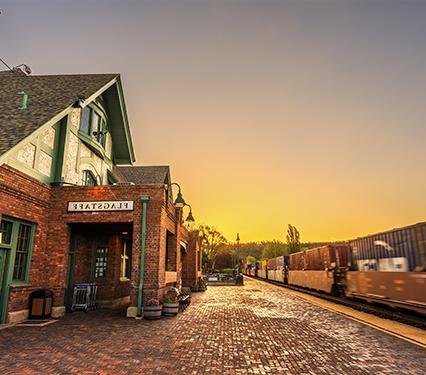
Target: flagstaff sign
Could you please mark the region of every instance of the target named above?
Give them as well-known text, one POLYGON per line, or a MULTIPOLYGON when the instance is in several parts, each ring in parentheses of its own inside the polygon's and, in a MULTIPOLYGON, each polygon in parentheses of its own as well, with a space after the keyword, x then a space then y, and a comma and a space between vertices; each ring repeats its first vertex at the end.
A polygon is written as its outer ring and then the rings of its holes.
POLYGON ((84 202, 68 202, 68 212, 94 212, 115 211, 132 211, 134 208, 134 201, 88 201, 84 202))

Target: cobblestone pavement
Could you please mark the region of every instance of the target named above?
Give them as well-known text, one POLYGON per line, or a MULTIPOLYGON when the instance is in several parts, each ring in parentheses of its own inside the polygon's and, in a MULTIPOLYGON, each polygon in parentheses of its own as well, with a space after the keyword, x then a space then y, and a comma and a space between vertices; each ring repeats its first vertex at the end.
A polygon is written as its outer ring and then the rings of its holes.
POLYGON ((100 311, 69 314, 59 322, 45 327, 15 327, 0 331, 0 374, 220 374, 424 374, 426 370, 426 350, 390 335, 329 311, 286 293, 284 289, 247 278, 245 287, 211 287, 204 293, 194 295, 192 305, 178 317, 152 321, 126 319, 122 312, 100 311))

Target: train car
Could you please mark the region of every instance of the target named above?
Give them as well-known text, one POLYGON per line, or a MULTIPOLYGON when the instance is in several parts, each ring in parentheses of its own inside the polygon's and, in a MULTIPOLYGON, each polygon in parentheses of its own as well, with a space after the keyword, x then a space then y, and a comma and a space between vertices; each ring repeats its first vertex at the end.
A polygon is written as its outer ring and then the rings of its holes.
POLYGON ((290 268, 288 272, 288 284, 321 291, 329 293, 343 294, 345 285, 345 274, 350 264, 350 247, 344 244, 332 244, 296 253, 290 255, 290 268))
POLYGON ((426 315, 426 222, 409 226, 367 236, 350 241, 352 252, 351 270, 347 272, 346 296, 359 298, 371 302, 378 302, 397 307, 413 310, 426 315))
POLYGON ((266 260, 264 260, 260 262, 259 261, 258 277, 264 279, 268 279, 268 266, 267 268, 268 261, 266 260))
POLYGON ((271 280, 283 283, 285 282, 285 256, 282 256, 268 260, 268 279, 271 280))

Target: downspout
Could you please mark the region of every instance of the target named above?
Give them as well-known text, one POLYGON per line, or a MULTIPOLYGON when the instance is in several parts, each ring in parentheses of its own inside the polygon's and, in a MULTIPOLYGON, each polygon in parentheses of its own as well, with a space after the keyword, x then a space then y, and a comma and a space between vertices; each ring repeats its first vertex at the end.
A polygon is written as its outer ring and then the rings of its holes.
POLYGON ((144 273, 145 253, 146 231, 146 227, 147 207, 149 199, 149 196, 141 196, 142 207, 141 228, 141 243, 140 264, 140 268, 139 283, 138 290, 137 313, 137 317, 142 317, 142 307, 143 287, 144 273))

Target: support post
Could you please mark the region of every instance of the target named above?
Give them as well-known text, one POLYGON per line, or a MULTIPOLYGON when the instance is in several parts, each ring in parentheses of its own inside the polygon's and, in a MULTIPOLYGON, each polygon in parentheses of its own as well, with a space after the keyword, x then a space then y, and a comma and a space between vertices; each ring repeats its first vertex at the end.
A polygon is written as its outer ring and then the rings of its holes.
POLYGON ((142 311, 143 291, 144 270, 145 256, 146 229, 147 215, 147 207, 149 199, 149 196, 141 196, 142 207, 141 228, 141 246, 140 261, 139 284, 138 289, 137 312, 137 317, 142 317, 143 309, 142 311))

